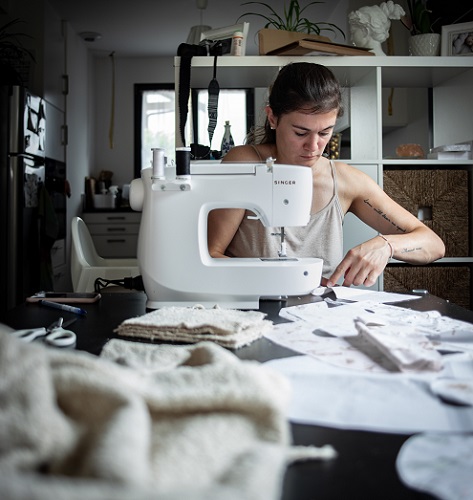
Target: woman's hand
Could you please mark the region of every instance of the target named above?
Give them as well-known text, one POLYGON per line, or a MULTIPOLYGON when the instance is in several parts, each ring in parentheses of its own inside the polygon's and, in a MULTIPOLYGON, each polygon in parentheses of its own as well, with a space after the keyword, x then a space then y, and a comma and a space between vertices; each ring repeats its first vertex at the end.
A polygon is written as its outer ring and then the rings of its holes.
POLYGON ((328 280, 326 286, 334 286, 343 276, 343 281, 342 286, 361 285, 369 287, 375 284, 377 279, 383 272, 392 255, 393 251, 391 244, 379 236, 377 236, 349 250, 344 258, 337 267, 332 275, 328 280))

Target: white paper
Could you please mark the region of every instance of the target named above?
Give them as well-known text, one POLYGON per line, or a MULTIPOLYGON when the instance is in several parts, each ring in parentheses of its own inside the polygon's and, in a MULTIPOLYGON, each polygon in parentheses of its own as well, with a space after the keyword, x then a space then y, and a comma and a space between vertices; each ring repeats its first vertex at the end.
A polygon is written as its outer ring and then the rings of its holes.
POLYGON ((473 498, 473 436, 458 434, 421 434, 409 438, 402 446, 396 461, 396 469, 402 482, 412 488, 429 493, 439 499, 446 500, 464 500, 473 498))
POLYGON ((328 291, 333 291, 338 299, 342 299, 356 301, 361 301, 368 300, 372 302, 383 303, 392 303, 410 300, 415 300, 421 297, 417 295, 394 293, 381 291, 377 291, 361 288, 340 286, 336 286, 331 288, 325 287, 319 287, 312 292, 313 295, 319 296, 328 291))
MULTIPOLYGON (((417 311, 392 305, 379 303, 375 301, 361 301, 329 308, 325 301, 297 306, 293 306, 281 309, 280 316, 291 321, 302 321, 307 323, 306 328, 311 332, 318 331, 336 337, 352 337, 358 334, 354 321, 358 317, 368 323, 375 323, 385 325, 394 325, 412 327, 413 333, 426 335, 434 344, 437 349, 452 351, 468 351, 473 353, 473 324, 443 316, 437 311, 417 311)), ((285 346, 290 348, 291 337, 283 340, 285 346)))
POLYGON ((288 417, 292 422, 341 428, 394 433, 447 432, 473 432, 473 407, 446 404, 430 390, 430 383, 438 377, 449 377, 456 373, 454 365, 458 362, 462 364, 461 372, 468 372, 468 379, 473 379, 473 360, 468 354, 448 355, 449 361, 440 373, 435 372, 422 374, 388 373, 361 371, 328 364, 308 356, 298 356, 268 361, 266 365, 287 377, 292 387, 292 396, 288 411, 288 417))

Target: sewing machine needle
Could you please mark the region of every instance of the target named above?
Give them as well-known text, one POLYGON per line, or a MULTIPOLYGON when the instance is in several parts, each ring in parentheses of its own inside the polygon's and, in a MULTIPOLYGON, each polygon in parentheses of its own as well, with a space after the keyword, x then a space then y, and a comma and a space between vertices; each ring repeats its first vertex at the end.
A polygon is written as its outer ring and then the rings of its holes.
POLYGON ((285 228, 283 227, 280 228, 281 245, 279 253, 279 257, 284 258, 282 257, 287 257, 286 249, 285 234, 285 228))

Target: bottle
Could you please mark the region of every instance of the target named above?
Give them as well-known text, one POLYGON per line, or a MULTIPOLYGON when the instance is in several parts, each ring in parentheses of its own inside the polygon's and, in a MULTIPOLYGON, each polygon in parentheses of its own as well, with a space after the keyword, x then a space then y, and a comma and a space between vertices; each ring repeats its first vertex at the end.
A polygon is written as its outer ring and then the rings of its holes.
POLYGON ((221 157, 225 156, 228 151, 234 147, 234 141, 231 132, 230 126, 230 122, 229 121, 225 121, 225 127, 224 134, 222 139, 221 148, 221 157))
POLYGON ((235 31, 232 38, 231 51, 231 55, 236 56, 240 56, 242 55, 243 33, 240 31, 235 31))

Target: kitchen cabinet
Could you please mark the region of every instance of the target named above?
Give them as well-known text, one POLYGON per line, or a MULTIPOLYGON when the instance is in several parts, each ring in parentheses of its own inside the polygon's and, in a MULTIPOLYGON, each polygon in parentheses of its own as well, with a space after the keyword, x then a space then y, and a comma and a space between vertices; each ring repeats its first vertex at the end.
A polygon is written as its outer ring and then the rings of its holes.
POLYGON ((54 105, 47 101, 45 101, 45 108, 47 128, 45 136, 45 154, 47 158, 59 161, 64 162, 66 154, 65 147, 65 113, 54 105))
POLYGON ((137 258, 137 250, 138 236, 141 217, 141 212, 124 212, 118 211, 84 212, 81 217, 87 225, 95 246, 97 252, 101 257, 108 258, 137 258))
MULTIPOLYGON (((473 264, 473 233, 471 229, 472 207, 472 180, 473 160, 434 160, 397 158, 394 153, 396 145, 403 143, 420 143, 426 153, 432 147, 473 140, 473 116, 469 105, 473 80, 473 58, 463 57, 359 56, 302 56, 248 56, 242 57, 222 56, 217 59, 217 78, 222 88, 268 87, 281 67, 291 62, 300 61, 319 63, 330 67, 343 86, 349 106, 345 113, 341 159, 366 172, 384 188, 385 173, 392 171, 405 172, 407 190, 410 171, 421 171, 435 180, 445 171, 456 170, 464 172, 463 179, 469 194, 458 207, 463 213, 460 223, 453 210, 449 214, 435 212, 445 206, 458 204, 455 192, 445 188, 441 203, 418 199, 418 206, 410 207, 415 215, 433 212, 437 220, 442 219, 444 238, 450 239, 459 231, 466 244, 460 249, 448 242, 446 257, 424 267, 422 273, 416 273, 414 266, 403 266, 409 269, 394 287, 391 277, 386 285, 397 291, 406 291, 426 283, 433 292, 449 300, 453 282, 444 283, 446 277, 460 274, 465 278, 461 280, 462 289, 455 295, 467 297, 462 305, 471 306, 472 281, 469 277, 473 264), (343 142, 348 143, 348 148, 343 148, 343 142), (387 113, 388 99, 390 108, 387 113)), ((214 57, 192 57, 191 87, 206 88, 213 75, 214 57)), ((374 231, 349 214, 344 225, 345 250, 375 235, 374 231)), ((175 57, 176 92, 178 92, 180 57, 175 57)), ((176 146, 181 146, 179 130, 179 114, 176 108, 176 146)), ((402 263, 393 260, 387 269, 386 274, 402 263)), ((383 275, 374 288, 386 289, 383 275)), ((428 226, 429 221, 421 215, 428 226)))

